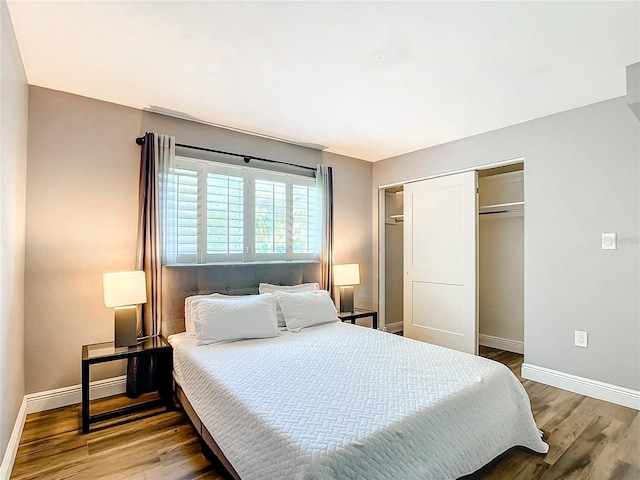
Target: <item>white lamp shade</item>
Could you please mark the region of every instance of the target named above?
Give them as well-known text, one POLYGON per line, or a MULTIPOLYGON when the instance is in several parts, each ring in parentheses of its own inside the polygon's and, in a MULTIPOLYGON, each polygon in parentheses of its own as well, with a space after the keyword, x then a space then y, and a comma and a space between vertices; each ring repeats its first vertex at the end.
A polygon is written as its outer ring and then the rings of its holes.
POLYGON ((144 271, 134 271, 130 272, 105 273, 103 276, 104 302, 106 307, 112 307, 125 306, 146 303, 146 281, 144 271))
POLYGON ((333 267, 334 279, 334 283, 336 286, 351 285, 356 285, 360 284, 359 268, 359 264, 345 264, 343 265, 336 265, 333 267))

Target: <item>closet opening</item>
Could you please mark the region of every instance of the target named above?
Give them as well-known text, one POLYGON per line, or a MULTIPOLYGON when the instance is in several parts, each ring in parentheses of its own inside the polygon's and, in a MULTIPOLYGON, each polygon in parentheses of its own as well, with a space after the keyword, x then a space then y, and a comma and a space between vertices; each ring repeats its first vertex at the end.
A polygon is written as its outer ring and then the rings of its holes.
POLYGON ((387 332, 401 334, 403 330, 403 263, 404 259, 403 246, 403 200, 404 188, 402 184, 384 189, 380 206, 381 210, 380 216, 384 221, 380 227, 384 229, 381 236, 381 245, 380 268, 385 274, 381 276, 380 293, 380 308, 381 328, 387 332))
POLYGON ((525 210, 524 187, 524 162, 501 167, 478 171, 478 345, 524 354, 524 214, 525 210))

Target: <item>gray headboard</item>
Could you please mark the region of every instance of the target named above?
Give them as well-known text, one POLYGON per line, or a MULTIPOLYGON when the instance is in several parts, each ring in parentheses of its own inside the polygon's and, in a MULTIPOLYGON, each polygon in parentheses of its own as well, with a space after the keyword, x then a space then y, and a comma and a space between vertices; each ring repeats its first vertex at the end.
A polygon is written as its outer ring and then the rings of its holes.
POLYGON ((190 295, 202 294, 219 293, 231 295, 240 295, 257 294, 259 282, 283 285, 294 285, 302 283, 321 282, 321 268, 320 263, 267 263, 263 264, 162 266, 161 328, 161 333, 164 337, 184 331, 184 299, 190 295))

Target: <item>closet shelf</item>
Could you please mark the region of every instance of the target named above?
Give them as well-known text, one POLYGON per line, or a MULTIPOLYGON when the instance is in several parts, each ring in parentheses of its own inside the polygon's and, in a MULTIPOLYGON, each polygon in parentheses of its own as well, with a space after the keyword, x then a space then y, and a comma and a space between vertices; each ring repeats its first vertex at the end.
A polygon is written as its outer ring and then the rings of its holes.
POLYGON ((523 200, 518 202, 515 202, 496 204, 481 206, 479 208, 479 214, 490 214, 505 213, 520 212, 524 211, 525 204, 523 200))

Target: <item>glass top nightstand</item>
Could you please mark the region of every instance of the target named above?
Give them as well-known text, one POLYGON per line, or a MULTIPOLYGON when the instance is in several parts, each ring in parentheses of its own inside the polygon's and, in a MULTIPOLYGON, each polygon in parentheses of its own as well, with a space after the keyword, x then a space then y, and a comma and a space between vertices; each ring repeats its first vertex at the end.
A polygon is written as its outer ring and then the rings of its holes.
POLYGON ((101 361, 108 361, 135 356, 142 352, 156 349, 171 348, 167 341, 162 336, 154 336, 139 340, 136 346, 115 347, 113 341, 86 345, 82 346, 82 358, 83 362, 88 360, 91 363, 100 363, 101 361))
POLYGON ((82 427, 83 433, 89 433, 91 423, 103 421, 140 411, 149 408, 164 405, 169 409, 173 408, 173 399, 171 375, 172 367, 172 348, 164 338, 160 336, 142 338, 135 346, 115 347, 113 341, 86 345, 82 346, 82 427), (160 398, 127 406, 101 413, 90 415, 90 366, 94 364, 145 356, 151 357, 155 366, 153 376, 160 398))
POLYGON ((358 308, 356 308, 351 312, 338 312, 337 316, 342 321, 349 321, 353 324, 355 324, 356 319, 368 317, 372 317, 372 323, 373 329, 378 329, 377 311, 370 310, 358 308))

